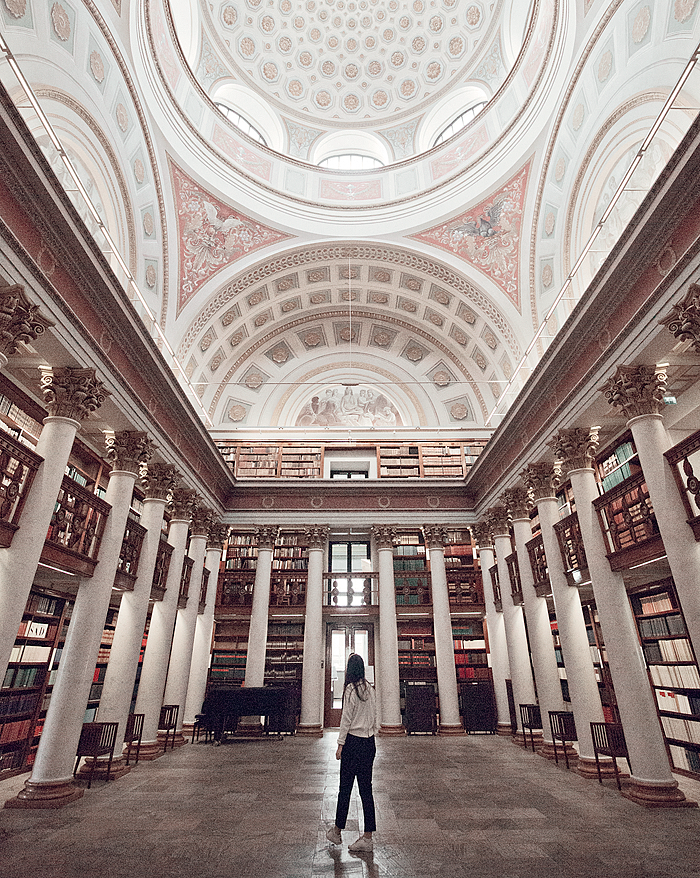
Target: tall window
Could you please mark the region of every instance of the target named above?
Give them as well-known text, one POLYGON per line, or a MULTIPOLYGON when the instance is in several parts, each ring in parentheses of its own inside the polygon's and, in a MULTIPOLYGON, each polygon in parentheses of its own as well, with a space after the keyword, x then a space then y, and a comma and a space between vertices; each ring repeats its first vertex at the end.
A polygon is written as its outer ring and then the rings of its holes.
POLYGON ((368 170, 383 167, 383 163, 378 159, 368 156, 352 153, 334 155, 326 158, 318 163, 319 167, 338 170, 368 170))
POLYGON ((447 140, 468 125, 481 111, 486 105, 487 101, 481 101, 463 112, 441 131, 435 139, 433 146, 437 146, 447 140))
POLYGON ((254 126, 244 117, 226 105, 221 103, 216 103, 217 109, 231 121, 233 125, 250 137, 263 145, 267 146, 267 142, 259 130, 254 126))

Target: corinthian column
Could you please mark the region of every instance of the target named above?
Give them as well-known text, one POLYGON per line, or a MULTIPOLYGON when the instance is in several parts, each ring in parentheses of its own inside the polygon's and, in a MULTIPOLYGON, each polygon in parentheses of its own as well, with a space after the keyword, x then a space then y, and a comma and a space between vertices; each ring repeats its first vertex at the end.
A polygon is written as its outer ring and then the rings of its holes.
MULTIPOLYGON (((547 462, 528 465, 523 477, 531 492, 538 510, 559 632, 579 744, 577 771, 583 776, 590 777, 597 776, 589 723, 604 721, 599 691, 591 656, 583 612, 578 587, 568 585, 563 560, 554 526, 560 518, 555 492, 560 480, 561 465, 547 462)), ((611 759, 601 758, 601 771, 612 772, 611 759)))
POLYGON ((0 550, 0 672, 4 676, 33 582, 77 430, 81 421, 97 410, 108 395, 102 384, 95 376, 94 370, 67 367, 42 374, 41 387, 49 414, 46 419, 36 449, 37 454, 43 458, 25 500, 19 530, 15 533, 10 547, 0 550))
POLYGON ((537 689, 537 696, 543 723, 543 743, 538 752, 547 758, 555 758, 548 719, 548 711, 560 711, 564 706, 546 598, 538 596, 535 591, 533 574, 526 543, 533 538, 529 514, 530 503, 527 490, 521 486, 517 486, 504 493, 512 521, 522 588, 524 610, 527 623, 527 630, 537 689))
POLYGON ((598 494, 592 462, 598 443, 597 431, 576 428, 560 431, 551 442, 555 455, 567 468, 576 502, 576 508, 617 701, 633 772, 630 782, 623 787, 623 795, 644 805, 676 807, 687 802, 672 775, 655 704, 638 638, 635 622, 621 573, 612 571, 606 556, 606 547, 593 504, 598 494))
MULTIPOLYGON (((196 715, 200 713, 205 696, 214 625, 214 616, 221 556, 229 528, 218 521, 211 521, 207 532, 205 569, 209 571, 204 610, 196 616, 193 645, 184 715, 184 731, 191 731, 194 724, 196 715)), ((188 600, 199 600, 199 594, 195 595, 191 594, 188 600)))
POLYGON ((39 306, 33 304, 27 297, 23 285, 11 285, 0 290, 0 369, 7 365, 9 357, 17 352, 17 343, 22 342, 27 344, 32 342, 49 327, 55 325, 40 313, 39 306))
POLYGON ((632 433, 658 526, 683 612, 689 636, 693 644, 696 656, 700 656, 700 542, 696 541, 687 520, 687 514, 671 468, 663 454, 673 445, 665 427, 662 412, 664 407, 663 398, 666 386, 666 375, 642 364, 641 366, 618 366, 616 373, 603 388, 606 398, 611 405, 622 408, 632 433))
MULTIPOLYGON (((179 486, 173 488, 170 502, 171 514, 167 541, 173 548, 167 575, 165 593, 162 601, 154 601, 138 690, 135 712, 144 714, 143 741, 140 753, 140 759, 155 759, 163 753, 162 748, 158 741, 158 727, 168 667, 178 602, 180 584, 187 543, 189 524, 195 500, 195 491, 179 486)), ((184 705, 180 705, 181 712, 184 705)))
POLYGON ((93 576, 80 582, 69 627, 31 776, 15 801, 18 807, 43 807, 61 805, 76 798, 72 772, 106 617, 116 573, 135 481, 140 466, 146 462, 151 452, 150 443, 144 433, 124 432, 108 441, 107 456, 113 466, 105 498, 111 507, 101 540, 99 556, 93 576))
POLYGON ((270 588, 273 552, 278 533, 277 526, 261 526, 256 529, 258 553, 251 611, 245 678, 245 687, 262 687, 264 683, 265 660, 266 656, 270 588))
POLYGON ((499 575, 504 620, 517 727, 517 732, 513 738, 513 742, 523 746, 525 742, 518 704, 530 704, 535 702, 535 692, 532 678, 529 654, 522 607, 513 603, 509 574, 506 559, 511 553, 511 544, 507 508, 503 503, 488 510, 488 520, 493 532, 499 575))
POLYGON ((393 526, 381 525, 373 525, 372 530, 378 556, 379 592, 379 673, 378 678, 381 708, 380 717, 380 735, 405 735, 405 729, 402 722, 400 704, 400 687, 398 653, 398 641, 393 556, 394 547, 396 540, 396 530, 393 526))
POLYGON ((430 563, 435 643, 440 712, 439 735, 457 735, 465 733, 460 718, 453 638, 444 553, 444 548, 447 541, 447 528, 437 525, 424 525, 423 530, 426 545, 430 555, 430 563))
POLYGON ((476 524, 473 529, 475 540, 477 544, 482 575, 488 639, 490 664, 492 671, 497 713, 497 734, 503 736, 511 736, 511 727, 505 680, 510 678, 510 673, 504 620, 502 611, 497 611, 495 603, 493 586, 490 570, 494 563, 494 554, 493 539, 488 523, 483 521, 476 524))
POLYGON ((323 737, 322 714, 323 661, 324 647, 322 610, 323 604, 323 578, 325 549, 327 544, 329 530, 328 526, 314 526, 305 528, 305 539, 308 545, 308 562, 301 693, 301 712, 298 733, 306 736, 323 737))
POLYGON ((196 624, 209 528, 212 521, 213 513, 211 509, 202 505, 196 496, 190 527, 190 538, 188 555, 193 561, 188 595, 184 607, 178 607, 164 695, 164 704, 179 704, 176 733, 174 739, 174 746, 180 746, 185 743, 183 733, 187 694, 196 624))

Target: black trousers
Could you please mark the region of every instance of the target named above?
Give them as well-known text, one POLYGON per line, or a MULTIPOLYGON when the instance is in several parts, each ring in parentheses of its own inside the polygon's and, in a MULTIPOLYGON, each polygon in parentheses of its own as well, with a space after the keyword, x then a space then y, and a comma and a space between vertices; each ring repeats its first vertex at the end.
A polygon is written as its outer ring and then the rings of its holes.
POLYGON ((363 808, 364 822, 364 832, 374 832, 376 828, 375 808, 372 787, 372 774, 376 748, 374 737, 365 738, 347 735, 345 744, 342 749, 340 771, 340 784, 335 821, 335 825, 341 829, 345 828, 353 785, 356 777, 363 808))

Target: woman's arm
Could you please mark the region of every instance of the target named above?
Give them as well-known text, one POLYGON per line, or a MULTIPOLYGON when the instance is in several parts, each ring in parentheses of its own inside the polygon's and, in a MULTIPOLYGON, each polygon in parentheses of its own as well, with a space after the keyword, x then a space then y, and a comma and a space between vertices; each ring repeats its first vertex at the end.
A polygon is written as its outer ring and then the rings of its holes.
MULTIPOLYGON (((339 750, 344 745, 355 714, 357 703, 357 695, 354 687, 350 684, 345 691, 343 707, 341 718, 338 740, 338 744, 339 750)), ((335 758, 341 758, 337 753, 335 758)))

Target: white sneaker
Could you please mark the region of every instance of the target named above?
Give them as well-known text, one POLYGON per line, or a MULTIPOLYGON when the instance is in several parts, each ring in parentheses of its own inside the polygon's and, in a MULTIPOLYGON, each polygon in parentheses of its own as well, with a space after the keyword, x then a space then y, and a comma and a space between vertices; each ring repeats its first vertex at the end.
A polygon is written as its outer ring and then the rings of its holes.
POLYGON ((342 840, 341 831, 336 825, 327 830, 326 837, 330 843, 338 845, 342 844, 342 840))
POLYGON ((369 852, 373 850, 373 839, 364 836, 361 836, 352 844, 347 848, 351 852, 369 852))

